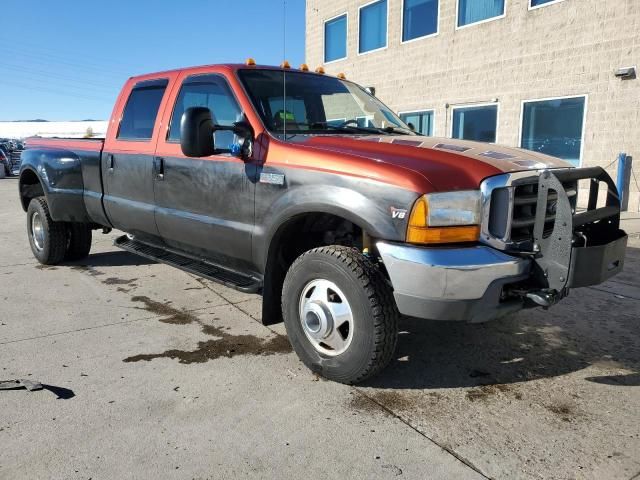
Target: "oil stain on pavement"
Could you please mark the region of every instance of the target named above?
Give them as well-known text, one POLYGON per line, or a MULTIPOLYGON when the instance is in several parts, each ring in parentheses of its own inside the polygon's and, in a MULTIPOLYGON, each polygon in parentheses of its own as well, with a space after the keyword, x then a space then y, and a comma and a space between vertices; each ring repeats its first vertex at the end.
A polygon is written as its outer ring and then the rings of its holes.
POLYGON ((199 324, 205 334, 216 337, 215 339, 199 342, 195 350, 187 350, 171 349, 161 353, 151 354, 142 354, 124 358, 124 362, 150 361, 159 358, 167 358, 176 359, 182 364, 202 363, 222 357, 230 358, 235 356, 250 355, 261 355, 265 356, 277 354, 284 354, 293 351, 286 336, 275 334, 272 338, 265 339, 252 335, 232 335, 218 326, 203 323, 195 314, 152 300, 145 296, 134 296, 131 301, 143 303, 144 309, 162 317, 160 322, 177 325, 199 324))

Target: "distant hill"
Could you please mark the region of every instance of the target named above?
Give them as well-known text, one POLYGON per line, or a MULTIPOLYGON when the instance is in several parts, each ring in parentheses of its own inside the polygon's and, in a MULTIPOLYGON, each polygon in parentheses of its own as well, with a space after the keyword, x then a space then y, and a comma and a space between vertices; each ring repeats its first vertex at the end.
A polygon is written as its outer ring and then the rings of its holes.
MULTIPOLYGON (((21 123, 39 123, 50 122, 49 120, 43 119, 32 119, 28 120, 8 120, 6 121, 0 120, 0 122, 21 123)), ((94 122, 99 121, 101 120, 92 119, 88 119, 76 120, 72 120, 66 122, 94 122)))

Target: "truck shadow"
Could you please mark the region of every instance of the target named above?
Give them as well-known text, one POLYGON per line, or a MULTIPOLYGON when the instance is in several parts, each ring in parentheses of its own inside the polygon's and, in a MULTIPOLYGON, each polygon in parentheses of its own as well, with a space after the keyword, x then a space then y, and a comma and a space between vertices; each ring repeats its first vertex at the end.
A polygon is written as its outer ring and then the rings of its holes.
POLYGON ((157 263, 144 257, 120 250, 105 252, 91 254, 86 258, 80 261, 74 262, 65 262, 65 265, 76 267, 87 267, 85 268, 102 267, 133 266, 149 265, 157 263))
POLYGON ((368 382, 366 386, 385 388, 418 389, 468 387, 507 384, 557 376, 582 370, 592 365, 598 365, 608 372, 602 376, 594 376, 592 370, 584 376, 587 381, 616 386, 640 385, 640 321, 640 248, 629 248, 624 274, 602 286, 575 290, 564 301, 547 311, 541 309, 527 310, 508 318, 478 325, 452 322, 438 322, 407 318, 401 320, 398 348, 393 361, 382 373, 368 382), (619 369, 629 370, 622 375, 619 369))

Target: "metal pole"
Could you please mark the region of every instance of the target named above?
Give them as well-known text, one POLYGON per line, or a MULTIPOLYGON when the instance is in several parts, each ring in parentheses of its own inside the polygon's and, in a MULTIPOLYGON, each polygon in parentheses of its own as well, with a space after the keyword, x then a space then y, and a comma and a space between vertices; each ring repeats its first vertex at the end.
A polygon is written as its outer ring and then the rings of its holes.
POLYGON ((617 186, 618 194, 620 199, 621 211, 628 211, 629 196, 632 161, 632 158, 625 153, 621 153, 618 155, 617 186))

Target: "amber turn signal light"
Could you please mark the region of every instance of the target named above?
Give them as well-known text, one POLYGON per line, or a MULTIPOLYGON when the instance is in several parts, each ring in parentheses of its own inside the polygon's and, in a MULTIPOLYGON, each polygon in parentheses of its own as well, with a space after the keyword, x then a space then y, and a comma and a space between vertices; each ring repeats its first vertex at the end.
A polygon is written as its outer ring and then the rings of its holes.
POLYGON ((411 213, 407 230, 406 241, 410 243, 421 244, 438 244, 449 243, 472 242, 478 241, 480 232, 479 225, 435 227, 429 227, 427 223, 428 213, 428 204, 426 198, 423 196, 416 201, 411 213))
POLYGON ((300 65, 299 69, 302 71, 308 72, 309 70, 308 64, 304 63, 300 65))
POLYGON ((315 73, 321 74, 325 74, 325 71, 323 67, 320 66, 316 68, 315 73))
POLYGON ((254 66, 256 65, 256 61, 254 59, 250 57, 251 58, 247 58, 247 60, 245 62, 246 65, 249 66, 254 66))
POLYGON ((285 69, 289 69, 290 67, 290 63, 286 60, 285 60, 281 63, 280 67, 285 69))

